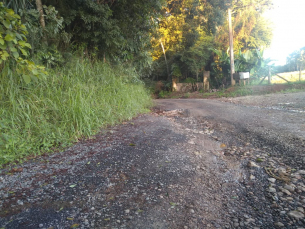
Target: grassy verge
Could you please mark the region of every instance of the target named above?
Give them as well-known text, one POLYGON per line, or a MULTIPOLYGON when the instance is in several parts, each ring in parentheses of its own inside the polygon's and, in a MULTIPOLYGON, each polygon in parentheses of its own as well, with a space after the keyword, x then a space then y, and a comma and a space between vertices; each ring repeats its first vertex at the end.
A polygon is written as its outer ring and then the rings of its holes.
POLYGON ((235 97, 253 95, 260 95, 274 93, 283 93, 298 92, 305 91, 305 82, 301 82, 296 83, 292 84, 292 83, 272 85, 257 85, 237 86, 231 87, 213 92, 190 92, 186 93, 180 92, 165 92, 159 93, 159 99, 165 99, 188 98, 207 99, 212 98, 231 97, 235 97))
POLYGON ((305 91, 305 83, 300 82, 300 83, 291 84, 271 85, 257 85, 241 86, 237 86, 233 88, 229 88, 229 89, 216 92, 215 91, 215 95, 218 97, 235 97, 253 95, 260 95, 274 93, 281 93, 298 92, 305 91))
POLYGON ((50 71, 47 79, 36 82, 26 85, 21 82, 8 67, 4 68, 0 75, 0 165, 15 161, 22 161, 29 155, 34 156, 60 146, 66 146, 81 137, 86 137, 94 134, 103 126, 116 123, 122 120, 131 118, 141 112, 145 112, 147 107, 151 104, 150 98, 142 83, 138 80, 133 71, 124 69, 121 67, 112 67, 106 64, 100 63, 92 64, 88 62, 83 62, 77 61, 68 66, 50 71))

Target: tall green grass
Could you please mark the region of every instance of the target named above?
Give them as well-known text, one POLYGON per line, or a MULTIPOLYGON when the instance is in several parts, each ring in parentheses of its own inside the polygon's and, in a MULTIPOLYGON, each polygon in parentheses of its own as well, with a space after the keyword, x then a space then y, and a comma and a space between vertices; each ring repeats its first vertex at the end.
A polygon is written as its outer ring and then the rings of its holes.
POLYGON ((145 112, 151 102, 150 97, 143 85, 132 70, 125 69, 119 66, 113 67, 100 62, 92 63, 77 60, 64 67, 49 71, 49 75, 46 79, 42 79, 37 82, 32 82, 28 85, 25 84, 6 66, 0 74, 0 165, 18 160, 21 161, 26 157, 30 155, 37 155, 59 146, 65 146, 81 137, 86 137, 94 134, 103 126, 116 123, 125 119, 129 119, 141 112, 145 112))

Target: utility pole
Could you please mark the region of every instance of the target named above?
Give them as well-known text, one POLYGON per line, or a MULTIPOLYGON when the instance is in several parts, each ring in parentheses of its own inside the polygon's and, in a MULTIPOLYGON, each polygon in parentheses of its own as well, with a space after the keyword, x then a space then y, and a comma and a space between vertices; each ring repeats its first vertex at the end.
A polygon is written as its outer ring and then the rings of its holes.
POLYGON ((230 65, 231 81, 231 86, 234 86, 235 84, 235 79, 234 81, 233 75, 235 72, 234 61, 234 57, 233 40, 233 34, 232 25, 231 14, 231 10, 229 7, 228 12, 229 29, 229 35, 230 51, 230 65))

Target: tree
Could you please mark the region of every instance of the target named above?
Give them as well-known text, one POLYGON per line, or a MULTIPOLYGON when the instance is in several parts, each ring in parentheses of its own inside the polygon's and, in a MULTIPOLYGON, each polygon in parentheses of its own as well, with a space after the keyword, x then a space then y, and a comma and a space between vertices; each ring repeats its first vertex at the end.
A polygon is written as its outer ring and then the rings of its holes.
POLYGON ((305 47, 304 47, 300 49, 296 51, 295 51, 288 56, 286 61, 290 71, 299 71, 299 81, 301 81, 302 70, 304 69, 305 65, 305 47))
POLYGON ((56 0, 5 0, 7 4, 14 8, 15 12, 22 14, 22 20, 27 26, 29 33, 29 41, 34 47, 32 54, 43 56, 43 60, 47 55, 40 55, 39 53, 49 53, 54 56, 59 49, 61 54, 68 51, 72 48, 83 49, 86 55, 101 58, 105 58, 112 61, 128 62, 135 62, 137 66, 144 66, 149 64, 150 58, 149 50, 151 45, 151 35, 156 26, 154 21, 158 16, 165 0, 154 0, 150 1, 136 0, 67 0, 60 1, 56 0))
POLYGON ((144 0, 133 0, 129 1, 125 0, 118 1, 114 0, 113 1, 69 0, 58 1, 52 0, 46 0, 46 5, 53 5, 59 11, 59 15, 64 18, 65 31, 71 35, 71 42, 78 44, 82 44, 85 48, 85 52, 94 52, 101 57, 105 57, 113 60, 124 61, 135 59, 149 48, 150 44, 150 35, 155 26, 151 18, 156 18, 163 4, 162 0, 142 1, 144 0))
POLYGON ((5 8, 3 4, 4 3, 0 3, 0 22, 1 20, 0 27, 0 64, 11 59, 18 60, 21 55, 26 56, 28 55, 28 50, 32 47, 27 42, 26 36, 27 32, 26 28, 21 22, 19 15, 15 14, 13 10, 5 8))
POLYGON ((211 54, 211 50, 210 49, 213 45, 213 41, 211 36, 206 36, 203 31, 201 31, 201 35, 194 45, 193 45, 188 49, 184 51, 181 60, 188 68, 191 73, 196 75, 196 79, 198 83, 199 79, 199 73, 200 71, 204 71, 204 69, 206 65, 207 64, 211 54))
POLYGON ((43 8, 41 0, 36 0, 36 6, 39 13, 39 18, 40 24, 43 29, 45 28, 45 24, 44 15, 43 8))
MULTIPOLYGON (((234 47, 235 51, 242 50, 242 51, 258 49, 267 47, 271 44, 272 36, 272 32, 271 23, 264 18, 263 14, 266 10, 271 8, 273 5, 271 0, 236 0, 231 2, 232 12, 233 12, 232 16, 234 36, 234 47)), ((227 22, 218 30, 216 41, 218 41, 219 48, 226 49, 229 43, 227 32, 228 27, 227 22)))
MULTIPOLYGON (((212 52, 210 48, 214 46, 213 36, 216 31, 216 27, 223 23, 226 6, 222 1, 185 0, 167 0, 167 6, 163 8, 163 16, 158 20, 159 28, 158 33, 152 40, 154 49, 153 53, 153 57, 158 66, 154 74, 160 74, 162 78, 162 71, 159 69, 167 65, 162 63, 164 60, 163 56, 167 57, 168 65, 173 65, 176 70, 178 65, 179 66, 182 78, 195 77, 199 81, 199 72, 204 70, 210 58, 212 52)), ((165 71, 163 71, 163 76, 165 75, 165 71)), ((172 69, 173 67, 168 67, 172 69)))
POLYGON ((19 15, 15 14, 13 10, 5 8, 2 2, 0 2, 0 70, 7 64, 11 66, 12 70, 17 72, 20 77, 21 75, 26 83, 30 83, 32 79, 36 79, 47 74, 48 73, 44 71, 44 67, 36 65, 31 61, 27 59, 31 47, 26 38, 27 32, 25 25, 22 24, 19 15))

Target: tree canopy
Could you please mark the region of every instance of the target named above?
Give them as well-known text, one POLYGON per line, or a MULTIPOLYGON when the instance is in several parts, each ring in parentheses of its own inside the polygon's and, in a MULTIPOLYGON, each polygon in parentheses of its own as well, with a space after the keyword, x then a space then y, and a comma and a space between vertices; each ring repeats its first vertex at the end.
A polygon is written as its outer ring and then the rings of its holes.
MULTIPOLYGON (((237 52, 240 50, 244 51, 254 49, 266 48, 270 45, 272 37, 272 24, 268 20, 263 17, 264 12, 272 7, 272 0, 235 0, 237 1, 232 1, 231 6, 233 13, 232 17, 234 32, 234 48, 237 52)), ((227 33, 228 22, 226 20, 222 27, 218 28, 217 38, 216 38, 221 48, 225 48, 229 42, 229 39, 227 33)))
MULTIPOLYGON (((175 72, 182 79, 189 77, 195 77, 198 81, 198 76, 204 69, 209 70, 216 69, 212 66, 218 58, 213 50, 216 49, 227 51, 229 44, 227 10, 230 7, 233 11, 234 42, 235 53, 244 52, 248 50, 264 49, 270 45, 272 34, 271 24, 262 15, 267 9, 272 7, 272 1, 268 0, 251 0, 217 1, 185 0, 168 0, 167 5, 163 8, 162 17, 158 19, 159 28, 157 34, 154 34, 152 41, 154 49, 153 56, 157 66, 154 73, 161 78, 165 78, 169 79, 165 70, 170 69, 174 66, 175 72), (167 61, 163 60, 167 57, 167 61)), ((176 75, 170 74, 174 77, 176 75)))
POLYGON ((137 0, 23 0, 5 0, 4 5, 19 14, 23 23, 26 27, 28 32, 27 39, 32 48, 31 55, 37 57, 44 65, 53 66, 57 64, 62 64, 72 50, 81 50, 82 55, 86 55, 91 58, 98 58, 113 62, 130 63, 144 74, 142 70, 149 69, 148 73, 155 78, 168 80, 172 77, 179 77, 183 79, 190 77, 199 79, 202 71, 206 69, 213 70, 213 64, 217 58, 214 49, 226 51, 228 47, 228 32, 227 11, 230 7, 233 11, 234 45, 236 53, 269 47, 272 35, 272 30, 269 22, 263 17, 263 13, 272 6, 272 0, 153 0, 147 1, 137 0))
POLYGON ((300 49, 293 52, 287 57, 286 63, 290 71, 296 71, 303 70, 305 67, 305 47, 301 48, 300 49))

